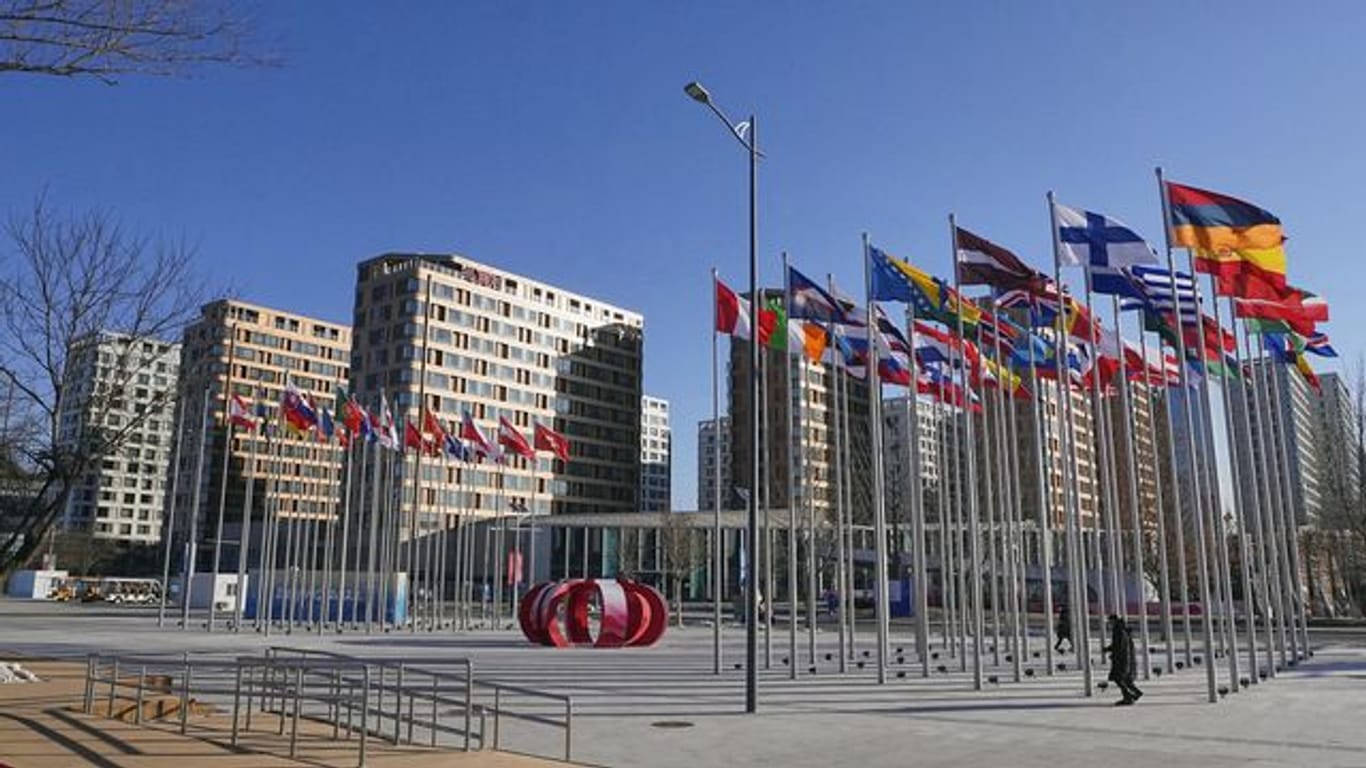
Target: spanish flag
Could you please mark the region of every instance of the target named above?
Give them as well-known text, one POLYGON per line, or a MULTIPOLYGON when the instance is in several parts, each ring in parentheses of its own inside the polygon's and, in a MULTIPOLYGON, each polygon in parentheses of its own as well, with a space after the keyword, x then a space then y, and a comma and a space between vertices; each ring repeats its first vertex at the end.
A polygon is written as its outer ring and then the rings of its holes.
POLYGON ((1254 267, 1274 282, 1283 284, 1286 271, 1286 262, 1283 248, 1284 236, 1280 220, 1269 212, 1250 203, 1222 194, 1174 183, 1166 182, 1170 214, 1169 226, 1173 244, 1193 250, 1197 258, 1196 271, 1227 278, 1254 267))

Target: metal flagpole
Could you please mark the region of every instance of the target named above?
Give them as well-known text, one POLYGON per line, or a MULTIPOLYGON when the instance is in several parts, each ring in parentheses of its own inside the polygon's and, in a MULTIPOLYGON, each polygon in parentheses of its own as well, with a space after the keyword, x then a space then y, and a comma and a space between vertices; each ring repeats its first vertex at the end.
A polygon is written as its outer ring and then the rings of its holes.
MULTIPOLYGON (((830 420, 829 434, 834 444, 834 497, 836 516, 835 526, 837 570, 836 576, 838 627, 838 656, 840 673, 847 673, 847 662, 850 654, 846 648, 848 607, 852 586, 848 582, 847 558, 853 554, 846 551, 846 539, 843 466, 846 453, 844 429, 841 424, 842 355, 832 318, 828 326, 830 337, 829 353, 831 361, 827 369, 830 377, 831 409, 828 416, 830 420)), ((834 290, 833 282, 827 274, 827 284, 833 296, 834 290)))
POLYGON ((918 395, 918 369, 915 353, 917 342, 914 305, 907 303, 906 317, 910 379, 907 397, 907 421, 908 473, 910 480, 909 506, 912 523, 912 536, 917 643, 917 651, 921 664, 922 677, 928 677, 930 666, 928 603, 928 572, 924 501, 918 395))
MULTIPOLYGON (((1184 513, 1183 492, 1175 447, 1178 436, 1177 422, 1171 395, 1171 387, 1164 385, 1161 395, 1164 399, 1168 432, 1167 449, 1170 470, 1173 501, 1173 520, 1175 524, 1175 543, 1177 554, 1178 585, 1182 608, 1184 666, 1189 669, 1193 664, 1193 647, 1189 579, 1185 533, 1186 517, 1184 513)), ((1185 381, 1184 370, 1187 363, 1184 357, 1178 357, 1181 381, 1185 381)))
POLYGON ((1270 384, 1274 371, 1270 361, 1265 355, 1265 347, 1261 335, 1249 333, 1249 342, 1254 335, 1258 341, 1254 368, 1256 372, 1254 392, 1262 465, 1266 469, 1263 473, 1270 490, 1264 510, 1266 516, 1267 536, 1273 579, 1273 593, 1275 597, 1275 626, 1277 631, 1280 664, 1272 667, 1271 676, 1288 665, 1293 642, 1288 617, 1292 615, 1289 575, 1288 554, 1284 546, 1284 532, 1281 527, 1282 518, 1280 508, 1284 498, 1281 489, 1282 480, 1277 467, 1278 449, 1272 422, 1270 384))
POLYGON ((181 472, 180 459, 185 417, 189 407, 178 387, 176 398, 177 404, 177 412, 174 447, 172 453, 171 467, 170 510, 164 535, 162 577, 161 581, 157 625, 160 629, 164 624, 170 583, 170 566, 174 541, 178 502, 178 480, 181 472))
MULTIPOLYGON (((1252 528, 1256 538, 1257 569, 1260 598, 1257 602, 1265 630, 1265 675, 1275 677, 1276 667, 1273 654, 1276 646, 1276 624, 1273 619, 1273 582, 1272 577, 1275 555, 1267 540, 1268 529, 1264 524, 1266 506, 1271 503, 1271 494, 1268 484, 1267 471, 1256 472, 1249 485, 1251 502, 1252 528)), ((1259 401, 1256 382, 1258 376, 1244 360, 1251 360, 1250 345, 1246 328, 1235 323, 1238 369, 1246 379, 1239 388, 1240 400, 1240 427, 1247 440, 1244 448, 1249 458, 1248 466, 1267 467, 1259 430, 1265 420, 1265 414, 1258 409, 1258 433, 1253 432, 1251 417, 1254 396, 1259 401), (1249 351, 1245 357, 1244 348, 1249 351)), ((1255 663, 1250 671, 1253 679, 1259 679, 1261 675, 1255 663)), ((1255 624, 1256 616, 1249 611, 1249 621, 1255 624)), ((1233 301, 1230 297, 1230 315, 1233 301)))
MULTIPOLYGON (((229 401, 232 394, 234 353, 235 347, 235 326, 229 325, 228 361, 223 396, 223 416, 225 424, 225 440, 220 473, 220 489, 214 541, 213 560, 213 572, 208 621, 206 631, 213 632, 216 621, 216 601, 217 584, 221 563, 223 526, 226 507, 227 481, 233 436, 235 431, 233 422, 229 417, 229 401)), ((236 591, 241 593, 241 585, 239 581, 236 591)))
POLYGON ((957 228, 955 214, 950 214, 948 218, 952 261, 955 265, 954 274, 954 293, 959 297, 955 306, 956 322, 954 355, 959 363, 959 375, 962 387, 962 412, 964 427, 963 449, 965 456, 967 487, 966 493, 969 534, 969 555, 971 571, 971 595, 973 611, 973 642, 974 646, 973 675, 974 690, 981 690, 983 683, 982 663, 984 622, 982 600, 981 565, 979 515, 976 475, 976 454, 971 403, 971 387, 963 349, 965 340, 960 291, 961 285, 959 271, 956 267, 957 259, 957 228))
POLYGON ((995 359, 999 368, 996 407, 998 422, 997 437, 998 463, 1000 468, 1001 528, 1002 563, 1008 574, 1007 590, 1009 602, 1010 644, 1013 681, 1021 682, 1023 674, 1023 657, 1027 650, 1022 640, 1019 599, 1020 593, 1020 582, 1017 564, 1019 551, 1016 541, 1016 506, 1020 491, 1015 480, 1018 464, 1011 461, 1017 455, 1014 430, 1015 414, 1013 371, 1004 357, 1001 342, 1001 321, 994 304, 989 301, 992 319, 996 326, 993 335, 995 359))
MULTIPOLYGON (((1127 458, 1128 489, 1132 546, 1133 577, 1135 584, 1138 621, 1140 625, 1140 644, 1143 676, 1145 680, 1151 679, 1152 669, 1150 647, 1150 634, 1145 591, 1142 506, 1138 486, 1138 475, 1140 464, 1137 454, 1137 442, 1134 436, 1136 419, 1125 357, 1127 350, 1121 331, 1122 327, 1118 296, 1112 295, 1112 306, 1116 337, 1119 343, 1119 361, 1118 382, 1121 412, 1123 417, 1120 425, 1124 452, 1127 458)), ((1125 615, 1128 615, 1128 577, 1123 578, 1125 615)), ((1142 373, 1146 379, 1146 370, 1142 373)))
POLYGON ((889 634, 887 560, 887 536, 882 446, 882 423, 881 380, 879 371, 878 326, 878 311, 874 303, 868 236, 863 233, 863 253, 868 319, 867 329, 868 359, 867 373, 869 404, 870 453, 874 534, 874 580, 875 617, 877 624, 877 683, 886 683, 888 640, 889 634))
POLYGON ((1271 378, 1271 421, 1279 443, 1280 455, 1277 469, 1282 478, 1281 489, 1283 497, 1280 507, 1283 551, 1287 553, 1286 560, 1283 564, 1288 594, 1286 619, 1291 653, 1290 666, 1297 664, 1299 660, 1307 657, 1307 637, 1300 634, 1304 626, 1303 605, 1304 601, 1300 572, 1297 513, 1293 501, 1291 483, 1289 442, 1292 425, 1288 425, 1284 409, 1293 408, 1289 391, 1289 372, 1287 368, 1271 378), (1286 394, 1283 402, 1281 393, 1281 377, 1285 377, 1286 394))
MULTIPOLYGON (((1239 523, 1238 539, 1240 543, 1240 575, 1245 607, 1251 608, 1252 585, 1248 552, 1246 548, 1244 503, 1241 494, 1241 470, 1238 459, 1241 446, 1236 445, 1236 433, 1234 429, 1230 389, 1228 379, 1231 374, 1226 367, 1227 356, 1222 344, 1223 331, 1217 293, 1211 276, 1211 298, 1216 326, 1219 330, 1221 346, 1219 352, 1221 363, 1226 368, 1220 378, 1222 407, 1225 437, 1229 447, 1233 489, 1234 514, 1239 523)), ((1238 665, 1238 628, 1232 592, 1232 566, 1228 545, 1228 531, 1221 514, 1218 527, 1220 550, 1225 577, 1225 606, 1230 644, 1229 657, 1230 691, 1239 691, 1242 679, 1238 665)), ((1256 642, 1254 622, 1249 611, 1248 624, 1249 680, 1256 678, 1256 642)), ((1232 375, 1242 375, 1235 371, 1232 375)))
MULTIPOLYGON (((366 551, 365 614, 365 630, 367 634, 372 633, 375 613, 377 590, 377 567, 379 540, 379 517, 382 493, 381 486, 382 482, 383 444, 377 443, 377 447, 373 454, 371 464, 371 503, 368 516, 368 544, 366 551)), ((380 430, 384 430, 388 427, 383 424, 381 412, 380 430)))
POLYGON ((842 463, 845 521, 847 584, 849 593, 843 603, 847 612, 846 626, 848 634, 848 658, 853 659, 856 653, 857 635, 857 616, 855 596, 857 592, 857 575, 856 552, 854 545, 853 484, 852 454, 853 448, 853 435, 850 425, 850 399, 851 381, 846 377, 842 382, 841 395, 843 399, 841 410, 842 425, 841 430, 844 446, 842 463))
MULTIPOLYGON (((257 434, 250 434, 251 447, 245 475, 245 488, 242 518, 239 535, 238 561, 236 574, 237 590, 234 609, 233 632, 240 632, 242 622, 247 579, 247 569, 252 531, 251 520, 259 440, 261 436, 257 434)), ((260 587, 258 582, 257 587, 258 597, 255 610, 258 619, 261 610, 260 587)), ((258 429, 260 427, 253 412, 252 418, 258 429)))
MULTIPOLYGON (((1212 521, 1207 533, 1214 539, 1215 549, 1208 554, 1209 561, 1217 570, 1213 575, 1219 593, 1215 605, 1220 605, 1218 598, 1222 597, 1222 624, 1228 628, 1228 658, 1230 677, 1229 690, 1238 691, 1237 647, 1235 627, 1229 623, 1232 619, 1232 604, 1226 536, 1219 497, 1217 464, 1213 445, 1212 408, 1209 390, 1210 368, 1204 325, 1205 320, 1198 295, 1198 284, 1195 279, 1195 257, 1191 250, 1187 249, 1193 288, 1197 292, 1196 328, 1197 350, 1206 371, 1200 382, 1201 411, 1198 434, 1200 446, 1206 457, 1203 463, 1208 470, 1200 473, 1212 521)), ((1219 339, 1219 347, 1215 352, 1222 367, 1224 359, 1222 332, 1216 321, 1215 329, 1219 339)), ((1208 603, 1205 608, 1205 622, 1219 621, 1208 603)), ((1206 665, 1214 668, 1217 654, 1210 650, 1205 661, 1206 665)), ((1225 640, 1222 631, 1218 639, 1225 640)), ((1182 328, 1177 331, 1183 336, 1182 328)))
MULTIPOLYGON (((1112 467, 1106 430, 1107 422, 1096 361, 1093 359, 1090 373, 1091 387, 1093 462, 1098 481, 1097 508, 1093 516, 1094 526, 1094 563, 1099 581, 1100 613, 1104 617, 1112 606, 1118 613, 1118 608, 1114 605, 1118 590, 1118 583, 1114 576, 1119 564, 1114 560, 1113 535, 1109 537, 1110 563, 1109 579, 1106 578, 1104 551, 1101 541, 1104 536, 1104 528, 1108 527, 1112 534, 1115 529, 1109 519, 1114 511, 1112 491, 1113 487, 1112 467)), ((1086 313, 1089 319, 1094 317, 1089 267, 1084 277, 1086 313)))
POLYGON ((717 330, 718 310, 716 299, 718 276, 714 267, 711 271, 713 302, 713 314, 711 330, 711 384, 713 440, 712 462, 713 466, 713 516, 712 569, 713 617, 712 640, 713 674, 721 674, 722 654, 721 629, 722 619, 722 588, 724 561, 721 517, 722 513, 721 423, 719 413, 719 374, 717 330))
MULTIPOLYGON (((956 577, 954 592, 955 633, 957 637, 957 653, 960 663, 960 671, 967 672, 968 613, 973 606, 967 587, 968 571, 965 553, 966 543, 963 533, 965 527, 967 474, 965 469, 964 422, 969 405, 969 396, 966 388, 960 388, 955 397, 950 388, 951 400, 958 399, 956 414, 951 404, 949 415, 952 421, 949 433, 951 440, 949 454, 953 465, 954 489, 952 508, 952 544, 951 551, 956 577)), ((957 351, 951 350, 950 378, 954 376, 953 369, 954 363, 961 369, 964 364, 961 354, 961 338, 957 351)))
MULTIPOLYGON (((769 351, 763 348, 756 328, 754 343, 760 344, 760 395, 761 443, 756 447, 762 462, 761 485, 757 491, 760 507, 763 511, 761 536, 763 542, 756 541, 753 548, 756 565, 762 561, 763 576, 763 586, 760 597, 763 624, 764 668, 769 670, 772 665, 772 630, 775 595, 773 587, 773 536, 771 528, 772 496, 771 430, 768 413, 770 389, 768 374, 769 351), (762 551, 762 560, 758 560, 762 551)), ((753 299, 759 302, 764 291, 760 290, 753 299)))
MULTIPOLYGON (((787 572, 787 592, 789 607, 788 667, 789 679, 796 680, 797 658, 798 590, 797 514, 798 506, 796 499, 797 485, 796 473, 799 467, 798 454, 802 452, 800 430, 800 416, 796 413, 801 404, 800 399, 795 396, 791 342, 791 335, 787 327, 775 328, 774 333, 781 334, 787 349, 783 360, 785 377, 784 395, 787 415, 786 436, 786 495, 788 518, 786 542, 787 572)), ((789 323, 792 307, 788 257, 786 251, 782 252, 784 292, 784 321, 789 323)))
MULTIPOLYGON (((980 388, 983 408, 981 421, 982 433, 981 447, 984 488, 982 499, 986 506, 985 515, 988 571, 990 575, 989 592, 991 608, 992 646, 993 666, 1000 667, 1002 655, 1001 649, 1002 643, 1000 607, 1000 580, 1001 572, 997 541, 998 528, 997 523, 1002 496, 997 494, 998 467, 993 432, 999 432, 999 421, 996 429, 992 430, 992 422, 996 421, 995 399, 988 390, 986 377, 982 375, 980 388)), ((974 342, 980 351, 982 347, 980 323, 974 331, 974 342)), ((975 440, 971 447, 976 450, 975 440)))
MULTIPOLYGON (((322 565, 322 586, 316 624, 317 631, 321 635, 325 626, 331 622, 334 567, 333 568, 336 530, 341 504, 332 497, 333 470, 332 451, 330 443, 327 448, 328 460, 325 469, 325 476, 329 487, 323 503, 325 532, 322 565)), ((336 489, 341 492, 344 488, 341 477, 336 477, 336 489)), ((334 431, 342 426, 334 424, 334 431)))
MULTIPOLYGON (((815 665, 817 650, 817 624, 818 620, 817 595, 818 586, 817 535, 815 507, 815 489, 809 468, 809 453, 806 443, 806 430, 804 426, 798 436, 798 448, 800 456, 800 473, 806 490, 802 495, 807 514, 807 585, 808 665, 815 665)), ((809 370, 804 349, 798 360, 799 371, 798 398, 804 413, 809 404, 806 389, 809 370)))
POLYGON ((359 436, 348 434, 348 445, 344 450, 343 457, 346 465, 341 507, 342 529, 339 550, 339 562, 337 570, 338 577, 336 610, 334 625, 337 631, 341 632, 344 620, 344 609, 346 602, 346 576, 348 552, 350 536, 352 486, 352 476, 355 452, 355 442, 359 436))
MULTIPOLYGON (((1232 477, 1234 509, 1238 524, 1240 579, 1243 595, 1243 603, 1247 617, 1248 654, 1247 681, 1251 684, 1257 683, 1257 642, 1255 622, 1251 557, 1248 539, 1248 522, 1247 501, 1243 495, 1242 474, 1245 466, 1242 462, 1247 446, 1239 443, 1227 369, 1221 379, 1225 439, 1229 447, 1232 477)), ((1211 293, 1216 325, 1222 330, 1217 291, 1211 276, 1211 293)), ((1236 643, 1237 631, 1237 616, 1230 610, 1229 620, 1230 632, 1236 643)), ((1240 360, 1234 370, 1237 389, 1242 387, 1242 374, 1240 360)), ((1229 686, 1235 690, 1234 685, 1242 683, 1230 661, 1232 682, 1229 686)), ((1233 331, 1235 356, 1238 350, 1236 322, 1233 331)), ((1230 588, 1226 604, 1231 609, 1233 602, 1230 588)), ((1226 361, 1227 357, 1221 348, 1221 358, 1226 361)), ((1227 531, 1222 535, 1226 548, 1227 531)), ((1225 562, 1230 562, 1225 548, 1225 562)), ((1233 313, 1230 300, 1230 318, 1233 313)))
MULTIPOLYGON (((1047 676, 1053 676, 1055 672, 1054 653, 1056 641, 1054 635, 1053 557, 1052 498, 1049 487, 1052 471, 1052 463, 1049 459, 1051 440, 1048 427, 1049 423, 1043 398, 1043 387, 1038 376, 1032 333, 1033 319, 1031 315, 1031 337, 1028 342, 1029 366, 1029 379, 1034 391, 1031 401, 1034 421, 1034 452, 1038 469, 1036 479, 1038 494, 1038 548, 1042 582, 1044 654, 1047 676)), ((1065 375, 1063 366, 1059 366, 1059 376, 1065 375)), ((1031 298, 1031 314, 1035 302, 1031 298)), ((1061 411, 1061 401, 1057 405, 1061 411)))
POLYGON ((935 383, 940 395, 933 405, 934 421, 936 474, 938 479, 936 487, 936 510, 939 535, 939 591, 941 615, 941 647, 952 657, 957 653, 951 634, 955 625, 952 621, 954 596, 948 519, 949 505, 947 497, 948 479, 947 433, 946 424, 948 415, 943 404, 943 388, 942 381, 935 383))
MULTIPOLYGON (((1158 447, 1158 438, 1155 413, 1156 398, 1163 395, 1155 395, 1145 370, 1146 426, 1153 443, 1154 453, 1153 457, 1156 499, 1156 534, 1158 542, 1160 604, 1163 640, 1166 658, 1165 669, 1169 674, 1175 670, 1175 638, 1173 628, 1171 604, 1171 592, 1165 505, 1161 463, 1164 459, 1158 447)), ((1164 355, 1159 342, 1158 353, 1162 380, 1160 392, 1166 393, 1168 381, 1164 355)), ((1139 334, 1140 350, 1145 366, 1150 365, 1146 345, 1146 334, 1140 322, 1139 334)), ((1170 468, 1172 480, 1175 485, 1175 465, 1170 468)), ((1176 511, 1176 524, 1180 526, 1179 505, 1176 511)), ((1169 428, 1167 442, 1170 447, 1173 438, 1169 428)), ((1146 606, 1143 618, 1146 623, 1146 606)))
MULTIPOLYGON (((1171 243, 1170 206, 1162 172, 1159 167, 1156 171, 1162 208, 1168 271, 1170 275, 1176 330, 1177 353, 1180 361, 1183 408, 1190 447, 1187 457, 1188 469, 1191 475, 1196 544, 1197 576, 1203 613, 1201 622, 1204 636, 1208 700, 1212 703, 1218 702, 1217 685, 1217 673, 1213 658, 1214 642, 1212 621, 1209 614, 1211 606, 1211 594, 1207 564, 1203 502, 1199 482, 1199 469, 1196 461, 1197 439, 1194 415, 1194 398, 1189 380, 1180 295, 1176 279, 1175 258, 1171 243)), ((1203 340, 1203 332, 1197 332, 1197 338, 1203 340)), ((1197 329, 1200 329, 1197 305, 1197 329)), ((1201 365, 1206 362, 1202 356, 1201 365)))
POLYGON ((1083 674, 1083 690, 1086 697, 1093 695, 1093 673, 1090 654, 1090 617, 1089 580, 1086 573, 1079 498, 1074 476, 1076 443, 1073 426, 1071 373, 1068 361, 1066 317, 1068 308, 1061 278, 1061 247, 1053 192, 1047 194, 1054 261, 1055 287, 1058 299, 1055 334, 1055 364, 1058 399, 1058 427, 1063 474, 1065 518, 1069 566, 1071 616, 1074 626, 1074 644, 1083 674))
POLYGON ((260 584, 257 591, 258 596, 255 625, 268 636, 274 619, 275 559, 275 542, 278 531, 278 498, 280 467, 279 454, 281 441, 278 425, 272 430, 270 420, 266 418, 260 427, 266 436, 266 446, 268 473, 268 484, 262 485, 265 493, 262 503, 263 524, 261 545, 258 559, 260 584))
MULTIPOLYGON (((187 541, 187 552, 181 590, 182 612, 181 627, 182 631, 188 629, 192 592, 192 583, 195 571, 198 533, 198 519, 200 504, 204 456, 210 419, 209 408, 210 389, 206 387, 201 404, 199 435, 189 528, 189 535, 187 541)), ((212 589, 209 602, 213 602, 212 589)))

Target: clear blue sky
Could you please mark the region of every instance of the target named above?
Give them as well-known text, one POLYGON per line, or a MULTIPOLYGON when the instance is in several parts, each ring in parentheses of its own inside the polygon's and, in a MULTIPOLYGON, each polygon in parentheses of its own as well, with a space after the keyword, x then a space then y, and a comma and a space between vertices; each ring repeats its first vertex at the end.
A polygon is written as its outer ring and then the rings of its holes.
POLYGON ((735 117, 754 109, 768 158, 761 171, 761 246, 766 274, 776 282, 782 248, 810 275, 832 271, 851 287, 859 282, 859 234, 866 230, 885 249, 948 276, 946 213, 1043 267, 1050 242, 1043 193, 1120 218, 1156 242, 1162 234, 1152 167, 1161 162, 1173 178, 1251 199, 1281 216, 1288 232, 1291 279, 1329 298, 1337 349, 1352 360, 1361 348, 1363 276, 1358 229, 1366 219, 1366 152, 1362 140, 1365 6, 1355 2, 927 3, 414 2, 386 8, 356 3, 263 3, 261 23, 283 48, 285 67, 261 71, 211 70, 189 80, 128 79, 118 86, 4 75, 0 82, 0 211, 22 208, 43 188, 57 206, 110 208, 138 227, 190 238, 207 277, 250 300, 349 322, 356 261, 387 250, 455 251, 644 312, 647 325, 646 390, 673 401, 676 507, 695 503, 695 421, 709 414, 710 266, 738 285, 746 274, 746 181, 743 151, 681 87, 700 78, 735 117))

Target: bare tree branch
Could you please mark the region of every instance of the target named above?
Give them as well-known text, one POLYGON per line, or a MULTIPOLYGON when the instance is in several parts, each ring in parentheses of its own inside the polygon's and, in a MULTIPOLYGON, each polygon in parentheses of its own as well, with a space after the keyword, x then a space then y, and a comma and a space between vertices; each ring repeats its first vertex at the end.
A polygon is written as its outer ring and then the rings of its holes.
POLYGON ((130 74, 165 76, 185 75, 202 65, 275 66, 279 57, 263 51, 252 16, 233 0, 0 0, 0 73, 10 72, 65 77, 90 77, 114 85, 120 76, 130 74))

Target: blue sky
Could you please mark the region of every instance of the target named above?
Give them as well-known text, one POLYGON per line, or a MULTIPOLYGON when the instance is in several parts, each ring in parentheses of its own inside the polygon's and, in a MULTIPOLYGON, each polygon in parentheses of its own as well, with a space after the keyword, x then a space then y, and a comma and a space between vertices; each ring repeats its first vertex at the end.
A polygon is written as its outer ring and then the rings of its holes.
POLYGON ((1172 178, 1250 199, 1278 214, 1286 225, 1291 280, 1329 298, 1335 346, 1351 360, 1361 348, 1363 272, 1353 232, 1366 217, 1366 146, 1361 142, 1364 5, 1353 3, 1202 2, 1022 3, 612 2, 542 3, 262 4, 260 20, 286 57, 279 70, 208 70, 189 80, 128 79, 118 86, 6 75, 0 81, 0 212, 22 209, 43 189, 58 207, 108 207, 136 227, 190 239, 207 278, 250 300, 349 322, 356 261, 387 250, 454 251, 643 312, 647 323, 646 390, 674 402, 676 508, 695 504, 695 421, 709 414, 710 267, 739 285, 746 275, 746 190, 744 152, 681 87, 698 78, 736 118, 755 110, 767 159, 761 170, 760 245, 767 277, 776 282, 783 248, 803 271, 859 285, 859 236, 864 230, 889 251, 948 277, 947 214, 1042 267, 1049 263, 1045 194, 1119 218, 1157 242, 1161 233, 1153 166, 1162 163, 1172 178))

